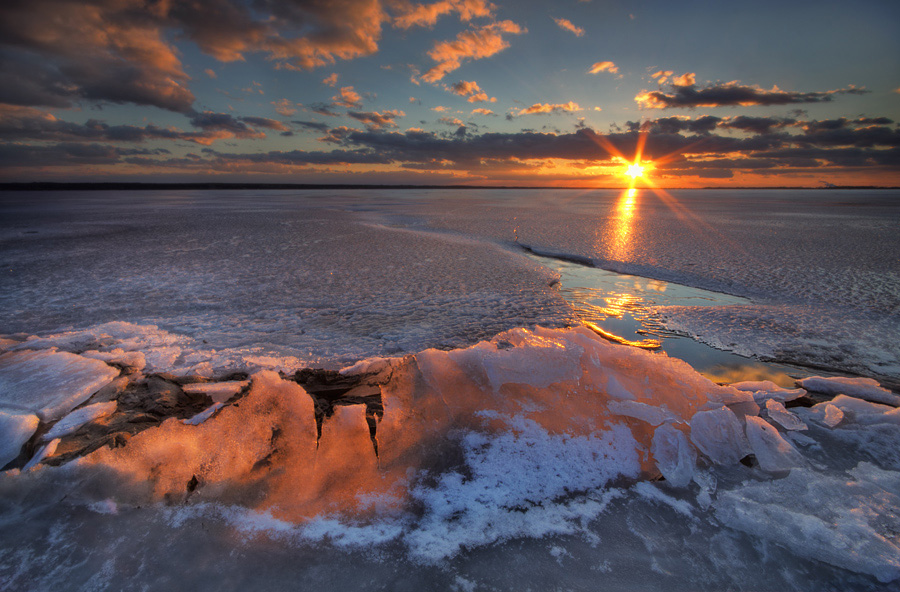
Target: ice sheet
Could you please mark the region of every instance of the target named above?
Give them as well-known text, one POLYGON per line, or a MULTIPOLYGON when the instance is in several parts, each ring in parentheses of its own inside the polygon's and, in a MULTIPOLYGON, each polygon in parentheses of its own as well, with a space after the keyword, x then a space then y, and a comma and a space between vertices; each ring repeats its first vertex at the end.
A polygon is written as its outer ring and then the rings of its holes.
POLYGON ((0 410, 0 468, 16 458, 20 453, 22 446, 29 440, 36 430, 40 420, 36 415, 25 413, 19 413, 0 410))
POLYGON ((48 350, 44 351, 17 351, 0 355, 0 407, 31 411, 46 421, 58 419, 86 400, 95 392, 119 375, 119 371, 100 361, 69 353, 48 350))

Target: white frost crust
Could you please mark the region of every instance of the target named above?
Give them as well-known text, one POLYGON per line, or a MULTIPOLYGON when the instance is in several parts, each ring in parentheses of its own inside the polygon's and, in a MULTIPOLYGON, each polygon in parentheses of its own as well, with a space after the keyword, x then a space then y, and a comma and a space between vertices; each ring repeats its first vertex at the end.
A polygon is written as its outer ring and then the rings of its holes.
POLYGON ((51 421, 61 417, 86 400, 95 392, 118 376, 119 371, 100 361, 66 352, 48 351, 17 351, 0 355, 0 407, 25 410, 35 413, 44 421, 51 421))
POLYGON ((826 377, 814 376, 798 381, 801 386, 808 390, 828 395, 837 395, 841 394, 895 407, 900 406, 900 396, 894 395, 890 390, 883 388, 875 379, 858 377, 853 378, 847 377, 826 377))

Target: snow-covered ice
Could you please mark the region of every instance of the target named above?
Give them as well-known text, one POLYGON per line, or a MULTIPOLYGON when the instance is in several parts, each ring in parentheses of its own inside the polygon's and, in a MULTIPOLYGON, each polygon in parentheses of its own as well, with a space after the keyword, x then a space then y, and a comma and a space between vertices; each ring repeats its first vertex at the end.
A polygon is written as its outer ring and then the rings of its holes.
POLYGON ((22 446, 29 440, 36 430, 39 424, 39 418, 33 414, 0 410, 0 469, 16 458, 20 453, 22 446))
POLYGON ((74 432, 85 424, 102 418, 110 415, 115 412, 117 405, 116 401, 101 403, 97 403, 80 408, 68 414, 55 424, 47 433, 43 435, 43 440, 50 440, 68 435, 74 432))
POLYGON ((814 376, 802 379, 799 382, 803 388, 815 392, 833 396, 841 394, 896 407, 900 406, 900 396, 894 395, 890 390, 883 388, 875 379, 860 377, 828 377, 814 376))

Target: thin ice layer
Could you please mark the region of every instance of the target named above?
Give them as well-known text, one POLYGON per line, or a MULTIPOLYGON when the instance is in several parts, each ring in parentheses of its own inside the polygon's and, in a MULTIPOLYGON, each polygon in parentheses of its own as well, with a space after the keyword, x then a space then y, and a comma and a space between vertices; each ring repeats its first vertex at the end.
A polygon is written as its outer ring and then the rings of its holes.
POLYGON ((808 390, 832 396, 841 394, 896 407, 900 406, 900 396, 894 395, 889 390, 884 388, 874 379, 861 377, 827 377, 815 376, 800 380, 799 384, 808 390))
POLYGON ((0 407, 31 411, 46 421, 58 419, 86 400, 95 392, 118 376, 119 371, 100 361, 66 352, 44 351, 17 351, 0 355, 0 407))

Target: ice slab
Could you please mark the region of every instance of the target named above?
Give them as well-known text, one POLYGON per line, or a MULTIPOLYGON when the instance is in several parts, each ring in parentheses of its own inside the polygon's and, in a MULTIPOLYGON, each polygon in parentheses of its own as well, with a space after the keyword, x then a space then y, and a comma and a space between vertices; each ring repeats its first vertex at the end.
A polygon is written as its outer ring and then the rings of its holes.
POLYGON ((0 468, 16 458, 20 453, 22 446, 29 440, 36 430, 39 424, 39 418, 32 414, 19 414, 12 412, 0 411, 0 468))
POLYGON ((29 471, 38 465, 44 459, 53 455, 57 448, 61 440, 58 438, 52 440, 39 449, 35 454, 22 469, 22 473, 29 471))
POLYGON ((691 440, 701 452, 717 464, 726 465, 735 464, 751 451, 745 435, 743 427, 734 412, 727 407, 723 406, 717 409, 697 412, 691 419, 691 440))
POLYGON ((784 439, 774 427, 760 417, 746 417, 746 434, 751 448, 761 468, 768 472, 782 472, 804 464, 803 458, 791 444, 784 439))
POLYGON ((900 406, 900 396, 894 395, 890 390, 883 388, 875 379, 859 377, 854 378, 846 377, 826 377, 814 376, 798 381, 801 386, 808 390, 829 395, 837 395, 842 394, 878 403, 889 405, 896 407, 900 406))
POLYGON ((653 438, 651 452, 661 473, 669 483, 676 487, 685 487, 690 483, 694 475, 696 460, 696 453, 683 432, 667 424, 656 429, 653 438))
POLYGON ((70 413, 63 418, 52 427, 42 438, 45 440, 50 440, 68 435, 74 432, 85 424, 102 418, 110 415, 115 412, 117 405, 116 400, 104 403, 98 403, 81 408, 70 413))
POLYGON ((790 431, 799 430, 805 430, 809 428, 800 418, 785 408, 784 404, 774 399, 770 399, 766 401, 766 410, 770 418, 785 429, 790 431))
POLYGON ((212 416, 213 414, 224 406, 224 402, 216 402, 216 403, 199 413, 188 419, 183 420, 183 423, 187 425, 200 425, 212 416))
POLYGON ((756 483, 728 491, 720 491, 715 506, 716 517, 726 525, 790 549, 793 553, 859 573, 870 574, 885 584, 900 578, 900 551, 895 538, 900 528, 900 515, 888 509, 900 507, 900 473, 882 470, 868 463, 860 463, 850 472, 854 479, 848 479, 842 475, 830 476, 805 468, 794 469, 787 478, 756 483))
POLYGON ((771 381, 766 380, 764 381, 743 381, 729 385, 741 391, 751 393, 755 402, 760 405, 764 405, 769 400, 774 400, 782 403, 796 399, 806 394, 805 390, 801 388, 791 389, 783 388, 771 381))
POLYGON ((86 400, 95 392, 118 376, 119 371, 100 361, 66 352, 48 351, 17 351, 0 355, 0 407, 25 410, 35 413, 44 421, 56 420, 86 400))

